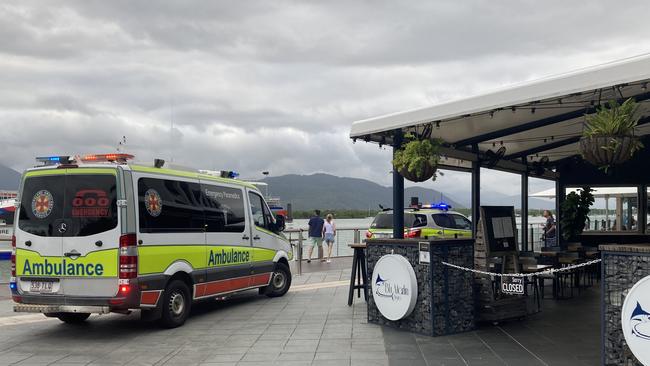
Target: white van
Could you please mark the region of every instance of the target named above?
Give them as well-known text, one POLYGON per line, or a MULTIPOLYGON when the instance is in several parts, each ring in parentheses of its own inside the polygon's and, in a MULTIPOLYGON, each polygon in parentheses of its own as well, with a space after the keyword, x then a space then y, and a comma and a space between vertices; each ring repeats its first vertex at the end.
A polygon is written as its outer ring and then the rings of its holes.
POLYGON ((143 319, 159 319, 167 328, 182 325, 187 318, 194 300, 219 297, 235 292, 258 288, 260 292, 271 297, 284 295, 292 284, 289 264, 292 254, 290 245, 282 233, 284 217, 273 217, 262 195, 255 186, 239 180, 166 167, 164 161, 158 159, 150 166, 130 164, 128 154, 107 154, 72 158, 66 157, 38 158, 45 166, 27 170, 23 175, 17 204, 13 245, 11 287, 15 312, 40 312, 68 323, 83 322, 92 313, 126 312, 141 308, 143 319))

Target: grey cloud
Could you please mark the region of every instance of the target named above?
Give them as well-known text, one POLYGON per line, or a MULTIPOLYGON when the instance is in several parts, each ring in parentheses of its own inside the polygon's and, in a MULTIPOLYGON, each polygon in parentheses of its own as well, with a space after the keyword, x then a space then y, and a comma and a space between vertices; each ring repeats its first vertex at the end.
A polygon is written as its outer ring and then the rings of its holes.
MULTIPOLYGON (((35 154, 111 152, 122 135, 128 136, 127 149, 143 161, 161 157, 196 167, 237 169, 246 177, 269 169, 273 174, 325 172, 371 179, 381 184, 390 184, 390 151, 360 142, 353 145, 347 135, 352 120, 418 107, 549 74, 561 72, 650 50, 650 31, 642 16, 648 9, 644 1, 631 1, 612 12, 608 2, 570 3, 557 0, 547 2, 455 1, 418 2, 270 1, 79 1, 25 1, 0 4, 0 126, 3 132, 0 161, 18 169, 32 165, 35 154)), ((467 185, 465 176, 451 173, 430 185, 451 191, 467 185)), ((497 175, 486 174, 484 181, 508 193, 497 175)), ((502 182, 517 184, 516 177, 502 182)))

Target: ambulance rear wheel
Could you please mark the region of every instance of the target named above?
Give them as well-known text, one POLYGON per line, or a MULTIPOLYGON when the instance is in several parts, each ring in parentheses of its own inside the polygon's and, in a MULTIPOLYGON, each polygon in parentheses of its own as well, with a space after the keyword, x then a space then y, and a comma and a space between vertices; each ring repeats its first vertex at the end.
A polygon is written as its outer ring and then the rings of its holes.
POLYGON ((283 263, 277 263, 271 277, 270 284, 265 288, 264 292, 267 296, 272 297, 279 297, 284 295, 289 290, 291 283, 291 275, 289 267, 283 263))
POLYGON ((175 280, 166 287, 163 297, 161 323, 164 327, 173 328, 183 325, 190 313, 191 303, 190 292, 188 287, 183 281, 175 280))
POLYGON ((68 324, 77 324, 82 323, 87 320, 90 315, 90 313, 61 313, 56 315, 57 318, 63 322, 67 323, 68 324))

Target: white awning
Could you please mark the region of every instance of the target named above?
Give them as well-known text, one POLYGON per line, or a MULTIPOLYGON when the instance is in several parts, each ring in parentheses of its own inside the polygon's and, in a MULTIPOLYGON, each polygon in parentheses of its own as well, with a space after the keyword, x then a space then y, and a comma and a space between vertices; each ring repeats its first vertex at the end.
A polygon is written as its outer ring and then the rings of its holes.
POLYGON ((477 159, 488 150, 495 150, 502 146, 506 146, 506 154, 503 160, 520 163, 537 161, 546 157, 552 162, 578 154, 578 143, 582 130, 585 112, 593 113, 598 105, 613 99, 621 101, 631 97, 636 99, 641 105, 639 109, 642 119, 636 131, 638 135, 650 134, 650 92, 647 88, 650 77, 650 54, 646 54, 512 86, 489 93, 427 107, 356 121, 352 124, 350 138, 385 144, 392 144, 393 131, 400 129, 404 132, 422 133, 428 125, 432 132, 430 136, 442 139, 448 147, 447 156, 463 159, 473 146, 478 146, 477 159))
MULTIPOLYGON (((638 192, 636 187, 599 187, 597 188, 593 188, 592 194, 596 197, 637 197, 638 192)), ((546 190, 531 194, 530 197, 541 198, 555 198, 556 196, 555 188, 551 188, 546 190)), ((569 191, 575 191, 574 189, 569 191)))

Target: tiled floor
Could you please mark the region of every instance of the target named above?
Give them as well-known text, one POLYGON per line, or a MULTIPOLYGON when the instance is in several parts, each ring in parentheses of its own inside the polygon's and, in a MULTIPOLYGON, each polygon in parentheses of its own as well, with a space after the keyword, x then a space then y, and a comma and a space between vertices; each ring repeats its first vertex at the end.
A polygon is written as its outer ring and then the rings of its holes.
POLYGON ((93 316, 87 324, 75 327, 36 315, 19 315, 11 313, 11 301, 0 301, 0 364, 38 365, 55 364, 124 365, 423 365, 598 365, 600 361, 600 307, 598 287, 594 287, 569 300, 557 301, 545 300, 542 312, 527 319, 498 325, 484 325, 472 332, 442 337, 427 337, 368 324, 365 301, 355 298, 354 306, 347 307, 348 288, 345 281, 349 280, 351 258, 346 258, 329 264, 317 262, 303 265, 303 275, 293 278, 294 289, 284 297, 271 299, 249 291, 225 301, 208 301, 194 307, 191 317, 183 327, 171 330, 161 329, 152 324, 139 321, 137 314, 124 315, 93 316))
POLYGON ((572 299, 558 301, 544 300, 543 311, 524 320, 507 322, 496 326, 483 324, 474 332, 434 338, 416 335, 387 328, 382 329, 389 359, 391 365, 544 365, 600 365, 600 288, 596 286, 584 291, 572 299))

